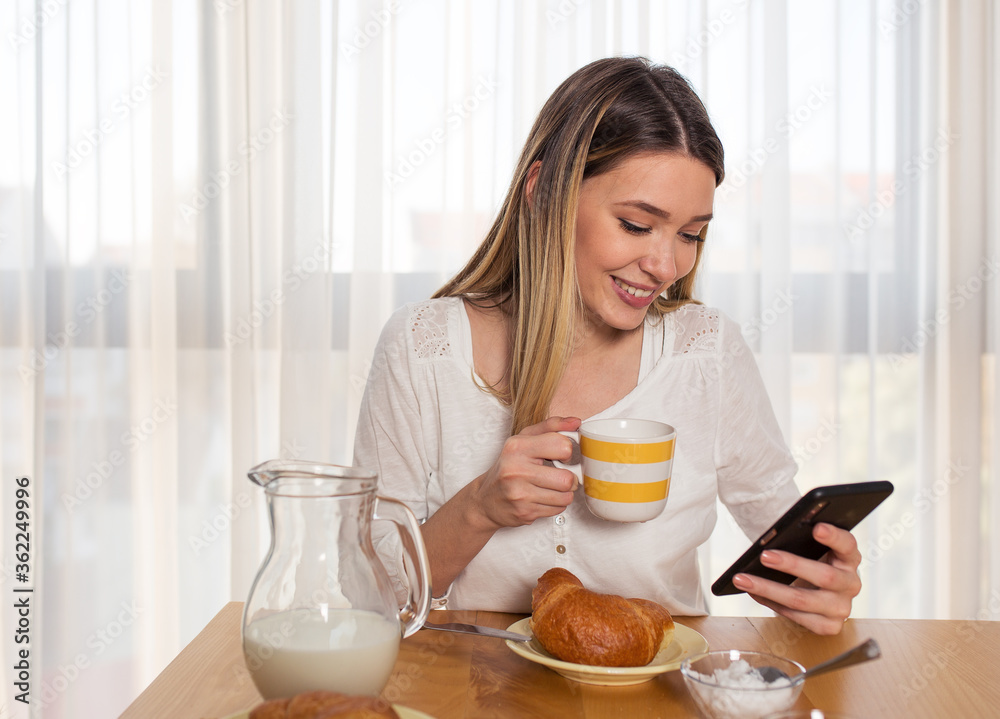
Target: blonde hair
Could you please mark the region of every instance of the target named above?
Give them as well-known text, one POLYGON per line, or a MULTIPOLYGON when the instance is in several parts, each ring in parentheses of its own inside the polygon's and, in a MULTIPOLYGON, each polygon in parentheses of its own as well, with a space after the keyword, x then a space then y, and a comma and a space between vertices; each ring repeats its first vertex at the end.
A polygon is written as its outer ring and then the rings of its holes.
MULTIPOLYGON (((512 435, 545 419, 571 353, 581 306, 575 267, 575 237, 579 192, 584 179, 608 172, 633 155, 650 152, 676 152, 701 161, 715 172, 717 186, 724 176, 723 149, 702 103, 684 78, 672 68, 654 65, 644 58, 606 58, 586 65, 563 82, 545 103, 530 132, 503 203, 488 234, 463 269, 433 296, 459 296, 478 306, 500 308, 509 318, 510 364, 504 385, 485 388, 512 408, 512 435), (527 184, 537 161, 537 177, 529 194, 527 184)), ((651 304, 649 310, 656 318, 694 300, 692 295, 703 244, 698 243, 695 267, 651 304)))

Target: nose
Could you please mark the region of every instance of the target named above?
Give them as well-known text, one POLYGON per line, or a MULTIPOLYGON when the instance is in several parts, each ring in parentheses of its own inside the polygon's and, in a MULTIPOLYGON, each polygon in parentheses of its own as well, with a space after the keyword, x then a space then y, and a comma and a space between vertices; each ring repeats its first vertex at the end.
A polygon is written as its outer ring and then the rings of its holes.
POLYGON ((658 283, 668 285, 676 279, 677 273, 677 267, 675 254, 677 238, 670 238, 652 243, 645 256, 640 259, 639 264, 640 269, 647 273, 658 283))

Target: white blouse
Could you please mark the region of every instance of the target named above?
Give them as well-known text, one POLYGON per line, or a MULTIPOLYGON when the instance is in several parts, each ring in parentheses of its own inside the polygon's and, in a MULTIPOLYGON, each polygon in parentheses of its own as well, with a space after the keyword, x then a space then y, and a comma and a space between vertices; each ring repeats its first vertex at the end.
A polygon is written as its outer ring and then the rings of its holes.
MULTIPOLYGON (((678 435, 667 507, 658 518, 644 523, 625 524, 600 520, 587 510, 581 490, 564 513, 526 526, 500 529, 453 583, 447 595, 446 608, 530 612, 530 593, 540 575, 552 567, 563 567, 577 575, 588 589, 656 600, 678 615, 704 614, 706 606, 699 574, 697 548, 708 539, 716 523, 716 497, 722 500, 750 539, 755 539, 800 496, 793 480, 797 467, 783 440, 751 352, 736 324, 718 310, 690 304, 667 315, 662 322, 646 320, 638 384, 631 393, 593 418, 624 417, 655 419, 674 426, 678 435)), ((404 501, 422 522, 494 462, 510 432, 510 410, 480 388, 473 367, 471 328, 461 298, 422 301, 401 308, 387 322, 377 346, 360 413, 355 442, 355 465, 378 471, 380 493, 404 501)), ((380 539, 380 552, 399 552, 393 535, 380 539)))

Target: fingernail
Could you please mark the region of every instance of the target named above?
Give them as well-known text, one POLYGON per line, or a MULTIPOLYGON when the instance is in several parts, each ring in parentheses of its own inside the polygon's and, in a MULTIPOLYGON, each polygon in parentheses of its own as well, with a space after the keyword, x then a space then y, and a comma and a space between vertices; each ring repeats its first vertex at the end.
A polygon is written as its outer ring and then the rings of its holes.
POLYGON ((739 588, 744 589, 749 589, 753 587, 752 582, 748 576, 743 574, 737 574, 733 580, 733 584, 739 588))
POLYGON ((779 562, 779 558, 774 552, 770 551, 764 551, 761 555, 761 560, 763 564, 770 565, 774 565, 779 562))
POLYGON ((820 539, 827 538, 831 535, 831 531, 829 526, 825 524, 818 524, 815 529, 815 535, 820 539))

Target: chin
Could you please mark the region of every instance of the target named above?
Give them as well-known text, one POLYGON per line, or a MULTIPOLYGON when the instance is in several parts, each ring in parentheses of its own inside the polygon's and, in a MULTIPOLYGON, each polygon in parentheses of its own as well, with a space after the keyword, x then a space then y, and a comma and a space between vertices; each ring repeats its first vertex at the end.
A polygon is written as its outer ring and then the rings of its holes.
POLYGON ((626 332, 633 331, 641 327, 645 321, 648 309, 648 307, 641 310, 633 310, 626 313, 619 313, 611 314, 594 319, 596 323, 618 331, 626 332))

